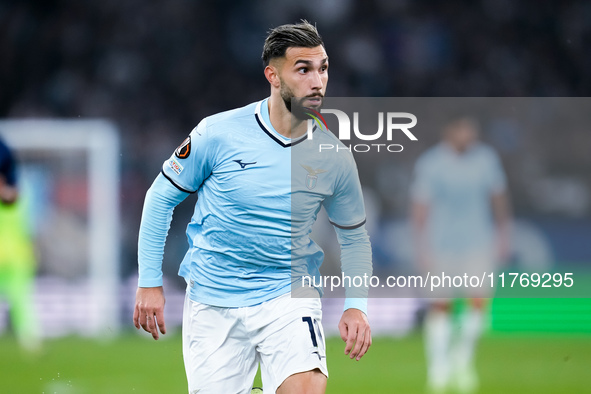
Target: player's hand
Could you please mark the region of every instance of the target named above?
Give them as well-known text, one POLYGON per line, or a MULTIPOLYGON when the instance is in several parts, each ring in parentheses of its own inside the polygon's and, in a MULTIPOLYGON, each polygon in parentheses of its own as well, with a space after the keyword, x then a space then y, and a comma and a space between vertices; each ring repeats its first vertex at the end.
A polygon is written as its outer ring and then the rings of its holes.
POLYGON ((366 353, 372 342, 370 325, 365 314, 358 309, 350 308, 344 312, 338 326, 342 340, 346 342, 345 353, 351 359, 355 358, 358 362, 365 353, 366 353))
POLYGON ((138 288, 136 295, 136 300, 133 318, 134 324, 137 329, 143 328, 147 332, 151 333, 155 340, 159 340, 159 330, 162 334, 166 333, 164 318, 163 314, 164 310, 165 299, 162 286, 158 287, 150 288, 138 288))

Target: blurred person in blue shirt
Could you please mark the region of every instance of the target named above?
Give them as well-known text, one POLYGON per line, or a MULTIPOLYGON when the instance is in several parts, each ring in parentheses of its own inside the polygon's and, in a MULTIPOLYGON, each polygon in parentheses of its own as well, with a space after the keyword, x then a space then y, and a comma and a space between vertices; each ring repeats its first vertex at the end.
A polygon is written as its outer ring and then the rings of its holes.
MULTIPOLYGON (((423 275, 433 275, 466 278, 488 276, 508 254, 509 213, 505 174, 498 156, 493 149, 479 141, 479 126, 475 119, 462 115, 452 118, 444 127, 442 141, 422 154, 416 162, 412 194, 412 218, 415 247, 415 258, 423 275)), ((486 306, 486 297, 491 295, 491 284, 482 287, 456 286, 449 280, 444 282, 430 295, 429 306, 424 326, 428 369, 428 388, 433 392, 443 392, 451 387, 465 393, 475 392, 478 383, 473 362, 475 345, 483 330, 483 311, 486 306), (451 310, 453 297, 466 297, 469 301, 464 313, 459 317, 459 329, 455 333, 451 310)))

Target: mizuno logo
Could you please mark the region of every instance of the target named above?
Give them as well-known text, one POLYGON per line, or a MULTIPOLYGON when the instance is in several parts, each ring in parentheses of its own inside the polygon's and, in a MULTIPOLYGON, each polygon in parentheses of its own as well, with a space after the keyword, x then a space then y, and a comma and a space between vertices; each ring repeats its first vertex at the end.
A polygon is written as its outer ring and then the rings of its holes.
POLYGON ((243 169, 247 166, 250 165, 257 164, 257 162, 243 163, 242 160, 232 160, 237 163, 241 166, 242 170, 243 169))

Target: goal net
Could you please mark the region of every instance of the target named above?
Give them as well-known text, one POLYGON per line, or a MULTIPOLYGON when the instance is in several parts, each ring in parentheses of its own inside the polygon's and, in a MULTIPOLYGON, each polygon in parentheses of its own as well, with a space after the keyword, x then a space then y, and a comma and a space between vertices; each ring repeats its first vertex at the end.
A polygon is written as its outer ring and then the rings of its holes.
MULTIPOLYGON (((56 336, 76 334, 93 336, 115 334, 120 330, 120 283, 119 140, 118 130, 112 123, 103 120, 0 120, 0 135, 15 152, 19 165, 21 195, 27 202, 37 258, 37 274, 35 284, 34 306, 43 336, 56 336)), ((0 333, 8 326, 7 305, 0 303, 0 333)))

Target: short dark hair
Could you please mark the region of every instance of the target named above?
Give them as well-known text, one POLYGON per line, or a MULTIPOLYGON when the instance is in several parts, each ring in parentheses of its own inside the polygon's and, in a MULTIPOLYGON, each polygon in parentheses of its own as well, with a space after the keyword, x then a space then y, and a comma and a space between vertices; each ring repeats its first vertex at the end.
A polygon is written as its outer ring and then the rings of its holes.
POLYGON ((271 59, 285 56, 286 50, 291 47, 296 47, 313 48, 319 46, 324 45, 322 39, 315 26, 302 19, 301 23, 293 24, 287 24, 276 27, 270 30, 264 44, 262 58, 264 66, 268 65, 271 59))

